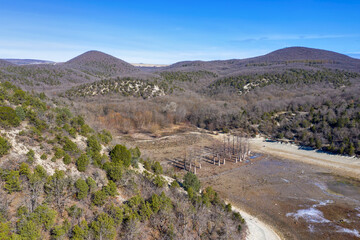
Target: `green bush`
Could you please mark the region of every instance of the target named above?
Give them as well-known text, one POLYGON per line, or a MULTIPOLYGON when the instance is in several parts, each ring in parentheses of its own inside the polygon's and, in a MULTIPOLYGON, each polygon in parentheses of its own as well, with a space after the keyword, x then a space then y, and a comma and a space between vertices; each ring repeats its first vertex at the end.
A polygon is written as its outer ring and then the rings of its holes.
POLYGON ((90 133, 94 132, 94 131, 91 127, 86 124, 85 124, 81 126, 80 134, 84 136, 88 135, 90 133))
POLYGON ((58 126, 59 126, 66 123, 70 121, 70 119, 72 116, 72 115, 71 111, 67 108, 58 108, 54 110, 57 112, 56 118, 56 122, 58 126))
POLYGON ((31 175, 31 171, 28 164, 24 162, 20 165, 19 172, 19 174, 28 177, 31 175))
POLYGON ((199 192, 201 185, 199 180, 196 175, 190 172, 186 172, 188 173, 184 176, 184 180, 183 185, 186 191, 190 186, 195 192, 199 192))
POLYGON ((149 171, 151 171, 151 163, 148 161, 144 161, 144 168, 149 171))
POLYGON ((173 206, 172 205, 171 199, 167 197, 166 196, 164 192, 163 191, 160 195, 160 196, 156 194, 153 194, 150 201, 150 205, 152 210, 155 214, 159 212, 160 211, 166 211, 164 212, 171 210, 173 206))
POLYGON ((154 172, 156 174, 161 174, 163 173, 163 169, 161 165, 158 161, 157 161, 153 163, 151 167, 151 168, 154 172))
POLYGON ((111 161, 117 164, 122 164, 126 167, 129 167, 131 163, 131 153, 125 146, 121 145, 116 145, 110 152, 110 157, 111 161))
POLYGON ((54 155, 56 159, 59 159, 63 157, 65 153, 63 149, 57 147, 56 146, 54 155))
POLYGON ((171 183, 170 187, 175 189, 180 187, 179 183, 175 180, 171 183))
POLYGON ((23 108, 19 106, 18 105, 15 109, 15 110, 17 117, 21 120, 19 121, 23 121, 26 117, 26 114, 23 108))
POLYGON ((71 126, 77 130, 79 132, 81 128, 81 125, 82 127, 85 123, 85 121, 83 117, 81 116, 76 116, 78 117, 74 117, 71 121, 71 126))
POLYGON ((104 164, 104 170, 106 171, 108 179, 112 180, 112 181, 116 182, 120 180, 121 180, 123 172, 123 166, 120 164, 116 164, 112 162, 108 162, 104 164))
POLYGON ((164 186, 166 183, 165 179, 162 177, 158 175, 156 175, 153 182, 154 182, 155 185, 160 188, 164 186))
POLYGON ((35 154, 34 150, 30 149, 26 155, 28 157, 27 161, 30 163, 33 163, 34 161, 35 154))
POLYGON ((51 231, 51 239, 64 239, 67 233, 67 229, 62 225, 57 225, 59 226, 55 226, 51 231))
POLYGON ((244 222, 245 224, 245 220, 244 219, 239 212, 233 212, 233 214, 232 218, 236 221, 238 221, 243 224, 244 222))
POLYGON ((93 194, 93 198, 92 201, 95 205, 99 206, 103 206, 107 197, 107 195, 104 190, 100 190, 98 191, 93 194))
POLYGON ((89 160, 86 154, 81 154, 81 156, 76 160, 76 164, 78 171, 83 172, 85 172, 87 167, 89 164, 89 160))
POLYGON ((75 225, 72 231, 72 237, 71 239, 75 240, 79 240, 88 239, 89 233, 89 229, 88 224, 84 219, 79 225, 75 225))
POLYGON ((92 178, 90 177, 89 176, 86 180, 86 182, 89 187, 90 192, 92 193, 97 187, 96 181, 92 178))
POLYGON ((117 188, 116 184, 112 181, 110 179, 107 185, 107 186, 104 187, 103 190, 108 196, 115 196, 119 193, 117 192, 117 188))
POLYGON ((4 156, 4 155, 8 154, 9 150, 11 147, 10 143, 7 141, 8 140, 0 136, 0 157, 4 156))
POLYGON ((40 158, 43 160, 46 160, 48 157, 46 153, 43 153, 40 158))
POLYGON ((6 172, 5 179, 5 188, 10 194, 14 192, 21 191, 21 181, 19 177, 19 171, 12 170, 7 173, 6 172))
POLYGON ((46 170, 40 165, 38 165, 35 167, 34 174, 37 174, 40 178, 45 179, 46 179, 48 175, 47 174, 46 170))
POLYGON ((49 230, 51 229, 55 222, 56 217, 57 213, 56 211, 50 208, 46 205, 41 205, 37 207, 31 215, 30 218, 39 225, 42 225, 44 229, 49 230))
POLYGON ((122 208, 117 206, 112 203, 111 205, 106 208, 106 211, 109 215, 114 221, 115 225, 119 226, 123 221, 123 212, 122 208))
POLYGON ((88 146, 87 152, 89 152, 92 157, 94 153, 99 153, 101 150, 101 146, 98 141, 96 137, 96 136, 93 135, 91 136, 87 139, 87 148, 88 146))
POLYGON ((103 168, 105 163, 108 162, 108 156, 105 154, 102 155, 98 152, 93 152, 91 158, 92 156, 92 164, 97 167, 103 168))
POLYGON ((75 186, 77 190, 77 199, 81 200, 87 197, 89 189, 89 187, 86 182, 86 181, 82 179, 79 179, 75 182, 75 186))
POLYGON ((20 236, 20 239, 35 240, 39 240, 40 238, 40 230, 36 223, 34 221, 30 220, 19 221, 17 228, 18 228, 18 232, 20 236))
POLYGON ((65 154, 63 158, 63 161, 65 165, 68 165, 72 162, 71 157, 67 154, 65 154))
POLYGON ((20 125, 20 120, 16 113, 16 111, 10 107, 4 106, 0 106, 0 125, 4 127, 10 127, 8 126, 16 127, 20 125))
POLYGON ((91 223, 91 228, 94 234, 96 240, 101 238, 104 239, 114 239, 116 234, 116 231, 114 221, 109 215, 105 213, 102 213, 98 216, 97 216, 96 220, 91 223))
POLYGON ((98 134, 99 137, 102 143, 107 144, 109 144, 112 140, 112 136, 110 132, 106 130, 102 130, 101 133, 98 134))
POLYGON ((13 239, 12 236, 11 222, 1 222, 0 220, 0 239, 3 240, 8 240, 13 239))
POLYGON ((83 210, 83 209, 78 207, 74 204, 75 205, 70 206, 72 207, 66 208, 66 212, 67 211, 69 216, 74 219, 80 219, 82 216, 84 211, 83 210))
POLYGON ((77 145, 67 137, 64 137, 63 142, 63 150, 68 152, 75 153, 79 151, 77 145))

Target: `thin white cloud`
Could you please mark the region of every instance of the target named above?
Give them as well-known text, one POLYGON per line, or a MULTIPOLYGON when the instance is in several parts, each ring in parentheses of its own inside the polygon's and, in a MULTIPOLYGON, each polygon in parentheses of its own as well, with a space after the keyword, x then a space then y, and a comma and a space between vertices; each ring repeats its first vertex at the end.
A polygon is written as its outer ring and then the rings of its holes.
POLYGON ((268 35, 256 37, 254 37, 238 38, 231 41, 234 42, 241 42, 262 41, 268 41, 289 40, 301 40, 306 39, 304 40, 323 39, 327 39, 344 38, 355 37, 359 37, 360 35, 340 34, 336 35, 336 34, 329 35, 323 34, 325 35, 319 34, 275 34, 273 35, 268 35))

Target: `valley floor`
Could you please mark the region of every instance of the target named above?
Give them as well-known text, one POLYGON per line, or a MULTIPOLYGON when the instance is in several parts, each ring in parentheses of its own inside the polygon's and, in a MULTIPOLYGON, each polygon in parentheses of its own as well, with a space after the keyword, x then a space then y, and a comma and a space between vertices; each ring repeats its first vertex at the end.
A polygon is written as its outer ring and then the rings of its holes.
MULTIPOLYGON (((228 160, 225 165, 218 166, 213 164, 211 160, 203 159, 201 169, 197 169, 197 174, 204 187, 211 186, 225 199, 240 210, 249 223, 249 239, 278 239, 276 235, 284 239, 356 239, 360 237, 359 231, 360 227, 360 181, 354 178, 359 170, 358 159, 338 156, 304 150, 292 145, 265 142, 260 138, 250 140, 252 156, 248 161, 237 163, 228 160), (266 231, 274 233, 274 238, 270 237, 266 231)), ((170 167, 169 174, 181 175, 185 173, 182 162, 185 154, 195 150, 206 154, 207 149, 211 147, 214 141, 222 139, 222 135, 213 135, 198 129, 187 129, 180 132, 178 128, 176 132, 168 133, 162 137, 154 138, 148 135, 137 134, 121 137, 116 141, 132 146, 139 146, 142 150, 144 159, 148 156, 170 167)))

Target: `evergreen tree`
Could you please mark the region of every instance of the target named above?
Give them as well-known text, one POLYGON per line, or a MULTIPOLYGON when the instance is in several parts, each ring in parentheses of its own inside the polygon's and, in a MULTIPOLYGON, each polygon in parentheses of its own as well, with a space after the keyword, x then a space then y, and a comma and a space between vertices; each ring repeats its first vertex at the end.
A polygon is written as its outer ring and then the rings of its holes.
POLYGON ((110 152, 110 157, 112 162, 116 164, 122 164, 126 167, 129 167, 131 163, 131 153, 125 146, 117 144, 110 152))
POLYGON ((183 185, 186 190, 190 187, 192 187, 192 188, 195 192, 199 192, 201 185, 199 180, 196 175, 190 172, 186 172, 188 173, 184 176, 184 181, 183 185))
POLYGON ((19 171, 11 170, 5 176, 5 188, 10 194, 17 191, 21 191, 21 181, 19 178, 19 171))
POLYGON ((109 215, 105 213, 101 213, 101 214, 97 216, 96 220, 91 223, 91 228, 93 232, 96 239, 108 239, 110 240, 115 238, 116 232, 114 221, 109 215))
POLYGON ((89 189, 89 187, 85 180, 81 179, 79 179, 75 182, 75 186, 77 190, 77 197, 80 201, 81 200, 87 197, 89 189))
POLYGON ((1 136, 0 137, 0 157, 1 157, 7 154, 9 150, 11 147, 11 146, 7 140, 1 136))
POLYGON ((83 172, 85 172, 86 169, 89 164, 89 160, 86 154, 81 154, 81 156, 76 160, 76 164, 78 171, 83 172))

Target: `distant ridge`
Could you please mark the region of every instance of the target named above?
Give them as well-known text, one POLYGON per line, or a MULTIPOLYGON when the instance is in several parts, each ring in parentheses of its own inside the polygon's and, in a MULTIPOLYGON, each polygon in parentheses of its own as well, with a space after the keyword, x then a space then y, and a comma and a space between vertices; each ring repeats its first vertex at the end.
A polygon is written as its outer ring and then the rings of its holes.
POLYGON ((15 65, 5 60, 0 59, 0 67, 14 66, 12 65, 15 65))
POLYGON ((84 53, 64 63, 66 66, 83 71, 89 74, 100 76, 107 76, 105 77, 116 76, 126 73, 131 73, 139 70, 132 65, 122 60, 112 56, 99 51, 92 50, 84 53))
POLYGON ((50 61, 46 60, 32 59, 2 59, 13 64, 18 65, 23 65, 40 64, 55 64, 55 62, 50 61))
POLYGON ((253 58, 251 60, 269 61, 268 62, 280 61, 303 60, 327 60, 347 62, 357 60, 346 55, 331 51, 319 49, 310 48, 302 47, 288 47, 271 52, 265 55, 253 58))
POLYGON ((320 67, 334 69, 339 69, 360 72, 360 59, 356 59, 343 54, 325 50, 302 47, 288 47, 290 48, 285 48, 274 51, 262 56, 244 59, 217 60, 211 61, 186 61, 175 63, 164 69, 174 71, 174 70, 193 71, 196 69, 227 73, 231 73, 241 71, 250 71, 249 67, 251 66, 259 71, 263 70, 267 71, 276 68, 279 70, 291 67, 299 68, 320 67))

